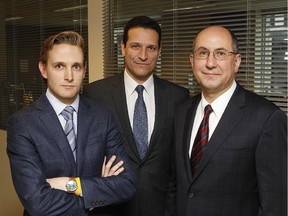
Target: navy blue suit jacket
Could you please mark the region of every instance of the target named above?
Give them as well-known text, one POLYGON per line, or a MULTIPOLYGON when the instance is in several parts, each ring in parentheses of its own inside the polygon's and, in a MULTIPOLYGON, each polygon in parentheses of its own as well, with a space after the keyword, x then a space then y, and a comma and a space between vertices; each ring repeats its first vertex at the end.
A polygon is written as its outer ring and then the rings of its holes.
POLYGON ((131 198, 135 191, 134 180, 134 175, 129 166, 128 159, 121 134, 118 128, 116 121, 111 113, 99 105, 93 104, 83 97, 80 97, 77 125, 77 163, 75 161, 71 150, 58 118, 54 110, 44 94, 37 101, 9 118, 7 134, 7 151, 10 161, 13 182, 17 193, 21 201, 27 212, 31 215, 79 215, 83 216, 87 215, 90 208, 94 208, 95 215, 99 211, 100 207, 122 202, 131 198), (80 177, 82 189, 83 197, 72 195, 60 190, 52 189, 45 179, 66 176, 80 177), (125 170, 120 175, 103 178, 100 179, 103 161, 105 156, 109 157, 115 154, 117 157, 117 161, 122 160, 126 162, 124 165, 125 170))
POLYGON ((197 170, 196 174, 192 177, 189 156, 189 149, 191 133, 196 110, 202 95, 196 96, 181 106, 177 113, 175 130, 177 183, 178 216, 287 216, 287 116, 271 102, 257 95, 246 90, 238 85, 208 143, 197 170))

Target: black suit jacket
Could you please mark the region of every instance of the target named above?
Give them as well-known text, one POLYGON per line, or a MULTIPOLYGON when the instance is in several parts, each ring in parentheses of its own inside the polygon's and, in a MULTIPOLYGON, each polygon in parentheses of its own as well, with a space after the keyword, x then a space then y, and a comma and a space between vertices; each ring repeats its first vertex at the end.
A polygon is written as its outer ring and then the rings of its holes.
POLYGON ((165 208, 172 206, 172 200, 168 192, 170 186, 176 181, 173 178, 173 137, 173 129, 175 109, 176 105, 190 96, 188 90, 184 88, 167 81, 160 79, 154 75, 155 101, 156 110, 155 117, 155 123, 148 150, 143 161, 140 160, 134 140, 127 109, 124 81, 123 73, 113 77, 94 82, 84 87, 84 95, 110 108, 117 117, 125 142, 126 149, 128 153, 132 167, 136 176, 137 186, 136 194, 132 200, 124 205, 120 206, 119 215, 132 216, 160 216, 164 215, 165 208))
POLYGON ((114 154, 117 156, 117 161, 122 160, 127 161, 128 157, 124 147, 123 140, 116 121, 111 112, 99 105, 96 105, 80 96, 77 125, 77 161, 74 160, 72 152, 66 137, 56 114, 45 95, 42 95, 38 100, 24 109, 9 118, 7 134, 7 151, 10 162, 13 181, 16 191, 26 211, 26 215, 46 215, 50 216, 55 215, 79 215, 84 216, 88 214, 90 208, 94 208, 95 215, 106 215, 106 211, 102 210, 106 206, 113 204, 122 202, 132 197, 135 191, 135 177, 128 163, 124 163, 125 171, 116 177, 101 178, 102 165, 105 156, 110 157, 114 154), (69 194, 61 190, 51 189, 50 185, 46 182, 46 178, 61 177, 68 176, 80 177, 82 189, 83 198, 78 196, 69 194))
POLYGON ((209 141, 201 160, 196 173, 192 178, 188 153, 192 128, 196 110, 201 98, 200 95, 194 97, 189 101, 181 106, 177 112, 175 137, 176 143, 177 195, 178 215, 183 216, 267 216, 286 216, 287 210, 287 176, 287 119, 285 114, 273 104, 267 100, 253 93, 249 92, 238 85, 223 114, 214 132, 209 141))

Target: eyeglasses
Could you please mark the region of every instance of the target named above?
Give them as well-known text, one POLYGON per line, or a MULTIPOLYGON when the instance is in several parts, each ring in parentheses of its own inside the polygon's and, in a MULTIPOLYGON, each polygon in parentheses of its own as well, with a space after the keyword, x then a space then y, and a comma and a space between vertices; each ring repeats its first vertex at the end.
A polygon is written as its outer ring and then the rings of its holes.
POLYGON ((215 50, 212 52, 210 52, 210 51, 206 49, 200 48, 193 52, 193 55, 194 53, 196 59, 207 59, 209 57, 210 53, 213 53, 213 56, 218 60, 224 60, 228 58, 228 56, 233 55, 231 54, 236 54, 236 53, 228 51, 229 50, 221 49, 215 50))

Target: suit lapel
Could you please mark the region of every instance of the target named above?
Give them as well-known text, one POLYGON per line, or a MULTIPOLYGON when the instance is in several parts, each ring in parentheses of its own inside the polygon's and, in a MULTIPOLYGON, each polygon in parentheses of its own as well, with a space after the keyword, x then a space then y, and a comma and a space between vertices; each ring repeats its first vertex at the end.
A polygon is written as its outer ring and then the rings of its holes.
POLYGON ((200 161, 199 166, 195 175, 193 179, 193 181, 198 177, 205 168, 211 159, 225 141, 226 139, 234 129, 235 127, 242 118, 243 117, 243 113, 240 108, 245 105, 245 93, 242 87, 238 86, 235 91, 222 116, 213 134, 208 143, 208 145, 200 161))
POLYGON ((63 154, 63 157, 67 163, 67 167, 69 167, 72 171, 73 174, 76 170, 74 157, 67 139, 64 133, 63 129, 55 112, 45 95, 42 95, 36 103, 36 108, 40 110, 41 110, 39 117, 43 124, 47 129, 46 131, 50 134, 50 136, 59 147, 63 154))
POLYGON ((169 102, 167 99, 167 94, 165 88, 167 88, 163 85, 162 85, 161 81, 157 76, 153 75, 154 82, 155 106, 155 120, 153 130, 150 141, 147 153, 148 156, 149 154, 149 153, 153 147, 157 142, 157 141, 161 135, 161 133, 163 126, 165 123, 165 107, 167 107, 167 103, 169 102))
POLYGON ((111 90, 113 98, 113 101, 115 101, 116 110, 119 122, 121 126, 122 133, 126 135, 122 137, 124 138, 122 139, 127 139, 125 141, 129 146, 133 153, 133 155, 129 154, 129 156, 133 158, 135 160, 139 160, 138 152, 135 143, 133 135, 132 126, 131 128, 130 122, 126 100, 126 96, 124 82, 124 73, 123 73, 119 75, 118 75, 115 80, 114 79, 111 88, 113 89, 111 90))
POLYGON ((183 150, 183 158, 185 158, 185 168, 187 176, 187 177, 191 183, 192 179, 192 176, 190 159, 189 155, 190 143, 191 135, 195 116, 197 108, 201 98, 201 95, 197 95, 193 100, 187 109, 186 113, 184 115, 185 117, 184 122, 184 126, 183 130, 184 132, 183 136, 184 140, 183 141, 184 145, 183 150))
POLYGON ((82 168, 84 163, 85 157, 84 158, 85 153, 85 149, 88 141, 87 140, 89 136, 88 135, 90 131, 90 125, 91 125, 93 121, 93 117, 91 112, 89 112, 89 108, 88 104, 85 103, 84 99, 80 96, 79 108, 78 110, 77 129, 77 175, 81 175, 83 169, 82 168))

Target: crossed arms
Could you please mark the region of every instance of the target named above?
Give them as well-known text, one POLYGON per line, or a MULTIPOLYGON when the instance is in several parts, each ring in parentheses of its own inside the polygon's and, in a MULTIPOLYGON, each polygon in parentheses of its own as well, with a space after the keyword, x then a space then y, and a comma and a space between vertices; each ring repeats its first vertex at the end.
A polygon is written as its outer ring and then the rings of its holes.
MULTIPOLYGON (((122 166, 124 163, 124 161, 120 161, 114 165, 112 164, 116 161, 116 157, 114 154, 109 160, 106 164, 106 156, 105 158, 102 167, 102 177, 116 176, 120 174, 120 173, 124 171, 124 167, 122 166)), ((67 190, 65 186, 68 181, 70 177, 54 177, 56 178, 51 178, 47 179, 47 182, 50 184, 51 188, 62 190, 66 192, 67 192, 67 190)), ((81 192, 80 194, 82 194, 81 192)))
MULTIPOLYGON (((68 157, 71 150, 66 144, 60 124, 51 122, 43 124, 38 115, 33 112, 28 112, 15 115, 9 119, 7 134, 7 153, 9 157, 13 182, 16 192, 26 211, 33 215, 87 215, 90 209, 115 204, 126 201, 132 197, 135 191, 135 177, 127 161, 128 159, 120 132, 115 121, 112 119, 112 115, 106 115, 103 113, 97 115, 98 121, 90 125, 88 130, 84 130, 80 131, 84 147, 79 152, 79 159, 76 164, 68 157), (81 181, 82 196, 67 193, 66 186, 68 177, 79 177, 81 181), (106 155, 108 162, 103 159, 106 155), (95 132, 89 134, 90 130, 95 132), (111 156, 116 154, 117 158, 111 156)), ((51 114, 51 119, 55 116, 51 114)), ((43 115, 44 118, 49 115, 43 115)))

